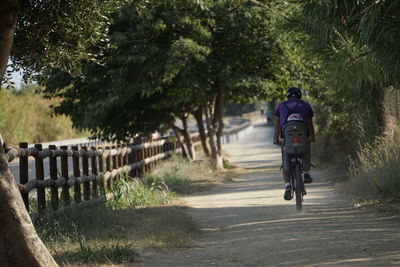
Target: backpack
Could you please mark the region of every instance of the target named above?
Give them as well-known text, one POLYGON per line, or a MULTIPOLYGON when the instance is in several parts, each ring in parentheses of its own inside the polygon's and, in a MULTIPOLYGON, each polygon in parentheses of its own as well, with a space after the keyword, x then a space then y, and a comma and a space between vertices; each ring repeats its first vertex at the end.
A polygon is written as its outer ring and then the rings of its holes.
POLYGON ((284 103, 285 105, 288 111, 288 112, 285 119, 285 124, 287 124, 289 122, 301 122, 306 123, 303 117, 299 113, 295 113, 295 110, 298 105, 300 102, 299 100, 294 107, 292 109, 290 108, 289 107, 285 101, 284 103))
POLYGON ((283 129, 284 145, 284 151, 289 154, 301 154, 305 153, 307 148, 306 143, 308 128, 305 122, 303 117, 299 113, 295 113, 296 108, 300 102, 299 100, 291 110, 288 106, 286 102, 285 104, 287 109, 288 109, 288 113, 285 120, 285 124, 283 129))

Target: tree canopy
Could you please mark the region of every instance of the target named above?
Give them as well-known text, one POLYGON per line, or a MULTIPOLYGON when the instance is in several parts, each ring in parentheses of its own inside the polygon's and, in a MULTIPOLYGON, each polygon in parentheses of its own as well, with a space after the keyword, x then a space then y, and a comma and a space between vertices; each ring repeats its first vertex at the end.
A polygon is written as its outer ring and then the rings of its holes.
POLYGON ((102 64, 87 61, 82 69, 82 77, 74 77, 68 74, 59 72, 51 77, 47 85, 47 94, 63 97, 64 101, 56 108, 56 112, 70 114, 76 126, 90 129, 96 136, 122 138, 144 130, 154 130, 164 125, 170 125, 174 120, 174 116, 200 108, 218 93, 218 89, 223 89, 226 99, 247 99, 274 93, 273 86, 275 58, 280 52, 272 31, 271 18, 266 8, 256 6, 246 1, 187 1, 146 1, 126 5, 112 16, 114 20, 109 31, 109 46, 101 60, 102 64), (150 118, 143 114, 151 114, 150 118))
POLYGON ((46 72, 53 68, 60 68, 74 75, 79 75, 80 65, 82 60, 96 60, 106 46, 107 42, 107 33, 110 22, 110 14, 124 2, 123 0, 108 1, 102 0, 75 0, 57 1, 45 0, 41 1, 29 0, 19 1, 15 0, 10 2, 19 2, 18 14, 18 18, 13 47, 11 53, 12 67, 7 76, 9 80, 12 70, 23 70, 26 78, 46 72))

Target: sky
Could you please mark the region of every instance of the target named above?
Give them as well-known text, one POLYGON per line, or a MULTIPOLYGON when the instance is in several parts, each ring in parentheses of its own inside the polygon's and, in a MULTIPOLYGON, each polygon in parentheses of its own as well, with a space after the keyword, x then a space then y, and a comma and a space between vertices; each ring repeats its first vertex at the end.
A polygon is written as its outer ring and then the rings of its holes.
MULTIPOLYGON (((20 88, 22 80, 22 74, 18 72, 13 72, 12 76, 12 80, 15 84, 15 86, 18 90, 20 88)), ((12 63, 9 59, 8 64, 8 65, 12 64, 12 63)))

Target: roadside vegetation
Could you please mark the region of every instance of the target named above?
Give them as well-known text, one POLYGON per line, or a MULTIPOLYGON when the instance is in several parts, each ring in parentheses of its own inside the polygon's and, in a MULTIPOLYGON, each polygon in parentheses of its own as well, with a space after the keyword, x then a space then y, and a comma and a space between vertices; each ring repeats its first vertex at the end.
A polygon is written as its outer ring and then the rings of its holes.
POLYGON ((19 90, 11 90, 7 91, 3 90, 0 91, 0 103, 1 107, 0 114, 0 131, 3 137, 6 142, 7 146, 16 146, 21 142, 36 143, 82 137, 87 135, 87 133, 73 129, 71 120, 64 115, 53 116, 52 110, 50 106, 56 104, 57 100, 52 100, 44 99, 41 95, 35 94, 35 90, 41 88, 35 85, 25 85, 19 90))
POLYGON ((186 194, 198 191, 204 191, 209 189, 216 184, 218 172, 214 169, 210 160, 208 159, 200 160, 190 163, 182 157, 178 155, 176 155, 150 173, 145 175, 144 182, 150 186, 164 186, 175 193, 182 194, 186 194))
POLYGON ((398 130, 376 139, 374 143, 365 145, 358 154, 356 160, 352 161, 349 170, 349 180, 344 189, 352 195, 354 200, 358 202, 368 202, 400 200, 400 174, 399 170, 400 162, 400 146, 399 142, 400 132, 400 128, 396 128, 398 130))
POLYGON ((36 229, 47 247, 58 263, 64 266, 76 266, 76 264, 114 264, 140 261, 140 251, 147 250, 173 250, 187 248, 199 234, 199 229, 195 221, 187 212, 188 208, 175 197, 178 194, 187 194, 207 190, 217 183, 226 181, 228 176, 232 176, 232 170, 228 172, 218 172, 213 169, 212 164, 209 160, 200 160, 192 163, 179 156, 174 156, 169 160, 165 162, 151 172, 145 175, 143 179, 127 177, 116 182, 110 193, 110 199, 106 202, 89 207, 73 208, 62 214, 42 217, 36 221, 36 229))

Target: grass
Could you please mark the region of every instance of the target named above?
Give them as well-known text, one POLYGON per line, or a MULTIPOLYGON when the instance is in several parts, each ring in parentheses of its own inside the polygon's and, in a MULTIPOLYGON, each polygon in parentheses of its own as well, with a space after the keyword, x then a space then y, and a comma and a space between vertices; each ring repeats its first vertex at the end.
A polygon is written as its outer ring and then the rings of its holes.
POLYGON ((205 191, 216 185, 219 176, 218 172, 214 170, 213 166, 209 160, 199 160, 195 162, 189 162, 178 155, 173 157, 157 168, 150 173, 146 174, 144 179, 144 183, 151 186, 160 186, 164 185, 168 187, 169 190, 181 194, 189 194, 194 192, 205 191))
POLYGON ((198 227, 191 217, 187 215, 183 207, 171 205, 161 207, 157 206, 133 209, 120 209, 114 210, 104 205, 98 205, 90 208, 81 208, 37 222, 36 229, 47 247, 60 265, 92 263, 93 264, 114 264, 138 261, 138 252, 144 249, 165 250, 172 250, 186 248, 198 234, 198 227))
POLYGON ((115 184, 111 193, 113 197, 109 201, 89 207, 80 207, 68 209, 62 214, 54 214, 50 216, 39 217, 35 224, 38 233, 51 253, 59 264, 65 266, 74 266, 78 264, 116 264, 138 261, 138 251, 145 249, 166 250, 181 249, 189 246, 198 233, 198 227, 192 218, 186 214, 185 208, 173 203, 173 195, 166 186, 158 185, 145 185, 137 179, 127 178, 120 180, 115 184))
POLYGON ((68 266, 85 265, 92 266, 130 263, 140 261, 140 251, 147 250, 158 250, 165 251, 185 249, 190 246, 199 233, 199 227, 193 219, 187 212, 187 207, 180 206, 174 196, 174 192, 187 193, 207 190, 220 181, 226 179, 228 172, 219 173, 214 170, 211 163, 205 160, 193 162, 189 162, 178 156, 174 156, 149 174, 142 180, 127 177, 116 182, 110 192, 112 196, 108 201, 89 207, 80 207, 67 209, 63 214, 55 214, 39 217, 35 224, 39 235, 60 266, 68 266))
POLYGON ((377 202, 393 200, 400 200, 400 173, 399 169, 400 163, 400 136, 398 132, 377 139, 374 143, 363 147, 356 160, 352 161, 349 171, 349 179, 344 188, 347 193, 352 196, 353 200, 357 202, 377 202))

